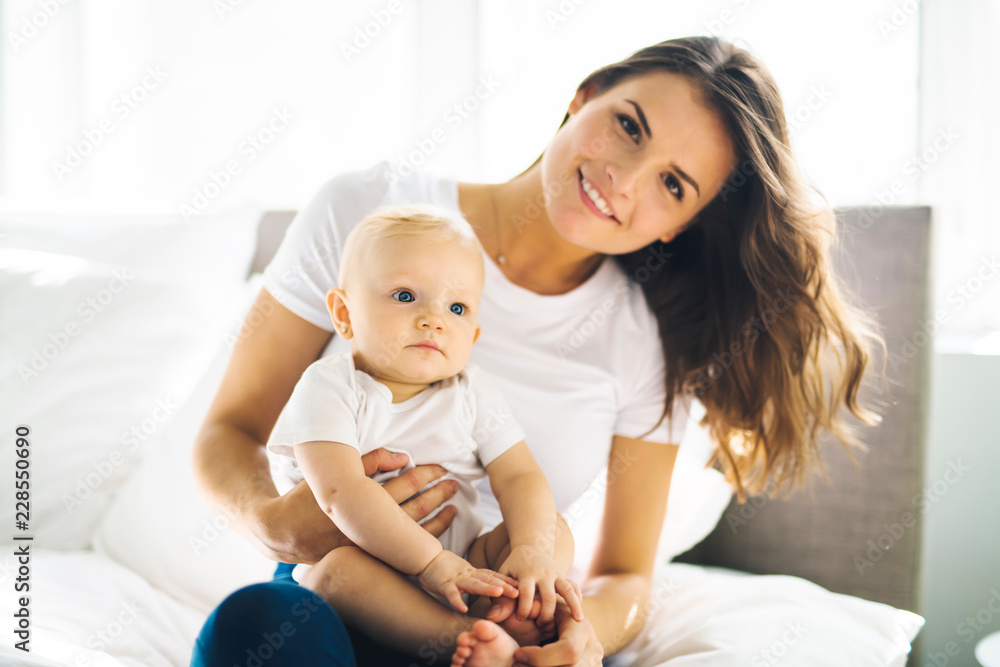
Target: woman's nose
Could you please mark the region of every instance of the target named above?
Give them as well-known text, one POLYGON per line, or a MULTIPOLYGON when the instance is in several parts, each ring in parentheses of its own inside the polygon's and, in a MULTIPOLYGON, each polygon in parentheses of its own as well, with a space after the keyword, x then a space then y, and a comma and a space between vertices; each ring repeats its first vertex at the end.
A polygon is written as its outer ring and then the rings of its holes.
POLYGON ((615 163, 616 164, 608 163, 606 170, 606 176, 609 190, 606 194, 611 197, 616 199, 620 197, 628 199, 634 197, 634 191, 639 175, 640 170, 639 165, 632 163, 625 162, 615 163))

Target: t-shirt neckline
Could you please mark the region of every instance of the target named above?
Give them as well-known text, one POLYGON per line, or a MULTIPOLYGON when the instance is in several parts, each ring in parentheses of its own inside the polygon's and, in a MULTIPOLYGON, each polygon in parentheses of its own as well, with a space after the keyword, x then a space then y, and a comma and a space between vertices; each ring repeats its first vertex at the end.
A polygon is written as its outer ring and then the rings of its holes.
POLYGON ((372 390, 376 391, 384 400, 389 412, 402 412, 414 409, 422 405, 438 387, 429 386, 417 394, 401 402, 394 403, 391 389, 366 373, 357 369, 350 351, 344 353, 349 361, 349 367, 359 381, 365 384, 372 390))
MULTIPOLYGON (((499 298, 502 303, 516 304, 518 309, 542 310, 549 308, 560 309, 582 307, 589 303, 597 305, 607 296, 607 292, 615 283, 617 279, 625 279, 613 258, 606 255, 597 269, 584 282, 567 292, 556 295, 547 295, 539 294, 510 281, 486 251, 482 249, 487 280, 499 293, 499 298)), ((443 189, 450 207, 464 217, 460 207, 457 180, 451 178, 443 179, 444 185, 443 189)))

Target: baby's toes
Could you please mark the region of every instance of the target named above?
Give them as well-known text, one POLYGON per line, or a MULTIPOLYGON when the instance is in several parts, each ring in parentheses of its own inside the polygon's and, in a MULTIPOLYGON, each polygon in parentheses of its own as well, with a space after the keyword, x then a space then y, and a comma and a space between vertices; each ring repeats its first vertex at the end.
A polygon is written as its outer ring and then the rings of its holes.
POLYGON ((476 642, 474 635, 470 632, 462 632, 456 640, 458 645, 453 655, 451 663, 452 667, 464 667, 467 663, 468 659, 472 656, 474 646, 476 642))

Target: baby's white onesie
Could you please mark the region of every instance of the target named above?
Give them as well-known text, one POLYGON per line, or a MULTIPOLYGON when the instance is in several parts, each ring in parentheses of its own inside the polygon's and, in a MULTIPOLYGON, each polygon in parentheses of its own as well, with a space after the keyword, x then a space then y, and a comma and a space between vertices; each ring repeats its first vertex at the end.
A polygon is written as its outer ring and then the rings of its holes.
POLYGON ((383 481, 417 465, 436 463, 450 471, 444 478, 457 480, 460 489, 445 505, 454 504, 458 512, 450 527, 439 538, 446 549, 464 557, 471 543, 483 528, 483 519, 473 511, 479 497, 472 482, 485 476, 485 467, 510 447, 524 439, 524 434, 504 399, 483 371, 470 364, 456 376, 436 382, 405 402, 393 403, 390 389, 356 368, 350 350, 319 359, 306 369, 274 426, 267 446, 274 476, 280 492, 284 493, 303 478, 294 456, 292 445, 313 441, 332 441, 352 446, 362 455, 380 447, 409 454, 410 460, 401 470, 383 473, 375 479, 383 481))

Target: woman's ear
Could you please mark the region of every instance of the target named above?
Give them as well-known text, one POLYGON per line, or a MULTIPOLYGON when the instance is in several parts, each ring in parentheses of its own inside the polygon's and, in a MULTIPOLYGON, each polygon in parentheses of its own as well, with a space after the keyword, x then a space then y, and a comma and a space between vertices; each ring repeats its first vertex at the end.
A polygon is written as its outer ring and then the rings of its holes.
POLYGON ((591 97, 593 90, 593 86, 589 86, 578 89, 574 97, 571 101, 567 112, 572 115, 577 113, 586 101, 591 97))
POLYGON ((328 291, 326 299, 328 310, 336 330, 344 339, 349 340, 352 336, 350 321, 350 315, 345 292, 338 288, 332 288, 328 291))
POLYGON ((678 235, 684 232, 684 231, 697 223, 698 217, 696 216, 691 220, 680 228, 672 231, 658 239, 665 244, 671 242, 678 235))

